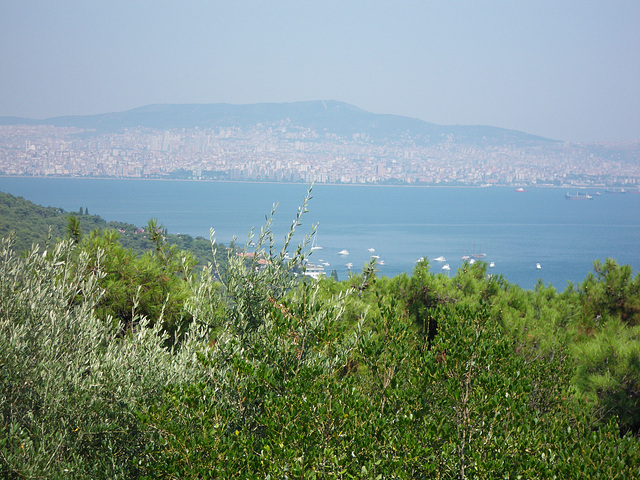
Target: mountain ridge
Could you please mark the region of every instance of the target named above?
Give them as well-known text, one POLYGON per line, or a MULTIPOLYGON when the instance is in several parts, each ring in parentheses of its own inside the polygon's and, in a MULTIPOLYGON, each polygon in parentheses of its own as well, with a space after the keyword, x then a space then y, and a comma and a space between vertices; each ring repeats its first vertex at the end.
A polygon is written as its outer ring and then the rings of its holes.
POLYGON ((142 127, 154 129, 251 127, 260 124, 288 122, 296 126, 308 128, 321 132, 347 137, 357 134, 367 135, 373 142, 382 142, 401 138, 410 139, 417 144, 440 143, 449 141, 474 144, 503 144, 518 145, 549 144, 558 141, 515 130, 483 125, 440 125, 412 117, 389 114, 376 114, 347 103, 334 100, 315 100, 294 102, 242 104, 219 103, 201 104, 151 104, 123 111, 89 115, 72 115, 52 117, 40 120, 12 116, 0 117, 0 125, 47 125, 93 129, 100 133, 117 131, 126 128, 142 127))

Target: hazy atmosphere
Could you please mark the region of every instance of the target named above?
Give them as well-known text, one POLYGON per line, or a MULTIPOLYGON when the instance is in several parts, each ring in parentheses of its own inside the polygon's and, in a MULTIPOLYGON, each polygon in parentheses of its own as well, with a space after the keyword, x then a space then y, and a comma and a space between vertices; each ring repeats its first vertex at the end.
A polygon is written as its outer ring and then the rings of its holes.
POLYGON ((153 103, 251 103, 330 99, 347 102, 372 112, 405 115, 440 124, 481 124, 515 129, 542 136, 574 142, 602 142, 640 139, 640 3, 634 0, 592 1, 387 1, 181 1, 113 1, 109 2, 6 0, 0 3, 0 115, 34 118, 119 111, 153 103))
POLYGON ((101 479, 286 478, 414 479, 573 478, 640 478, 640 0, 0 0, 0 478, 101 479))

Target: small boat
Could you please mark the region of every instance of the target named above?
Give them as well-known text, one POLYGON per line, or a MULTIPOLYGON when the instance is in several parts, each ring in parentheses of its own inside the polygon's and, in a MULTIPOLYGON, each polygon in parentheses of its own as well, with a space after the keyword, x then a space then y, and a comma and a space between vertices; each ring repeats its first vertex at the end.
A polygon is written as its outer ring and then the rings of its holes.
POLYGON ((493 261, 491 262, 490 262, 489 266, 490 268, 494 268, 495 267, 495 263, 493 261))
POLYGON ((377 263, 382 266, 386 265, 385 264, 385 261, 383 260, 381 260, 377 263))
POLYGON ((536 263, 536 269, 540 270, 542 268, 540 263, 536 263))
POLYGON ((313 251, 317 250, 321 250, 324 248, 321 246, 317 245, 316 241, 317 235, 314 234, 312 242, 311 249, 313 251))
POLYGON ((446 265, 443 265, 441 269, 444 271, 450 271, 450 267, 449 264, 444 264, 446 265))
POLYGON ((340 255, 349 255, 349 251, 345 249, 344 249, 337 253, 340 255))
POLYGON ((380 257, 377 255, 372 255, 371 258, 375 259, 379 259, 380 257))
POLYGON ((353 267, 353 263, 348 263, 344 265, 349 269, 351 269, 353 267))
POLYGON ((462 258, 463 260, 467 260, 471 258, 480 259, 484 258, 486 257, 486 253, 479 252, 476 248, 475 243, 474 246, 473 253, 466 255, 465 254, 462 258))
POLYGON ((476 260, 473 258, 472 257, 469 261, 469 264, 474 264, 476 260))
POLYGON ((521 192, 526 192, 526 191, 523 187, 519 187, 514 190, 516 192, 523 193, 521 192))
POLYGON ((374 248, 369 248, 368 251, 372 253, 376 251, 375 250, 374 248))
POLYGON ((441 256, 438 257, 433 260, 436 262, 444 262, 446 261, 445 257, 441 256))

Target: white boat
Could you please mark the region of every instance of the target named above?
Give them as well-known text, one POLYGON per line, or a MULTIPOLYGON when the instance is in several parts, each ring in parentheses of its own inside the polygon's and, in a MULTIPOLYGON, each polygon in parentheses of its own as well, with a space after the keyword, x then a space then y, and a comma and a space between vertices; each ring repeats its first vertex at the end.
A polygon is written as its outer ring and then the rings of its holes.
POLYGON ((469 261, 469 264, 474 264, 476 260, 473 258, 472 257, 469 261))
POLYGON ((443 265, 441 269, 444 271, 450 271, 450 267, 449 264, 444 264, 446 265, 443 265))
POLYGON ((489 266, 490 268, 494 268, 495 267, 495 263, 493 261, 491 262, 490 262, 489 266))
POLYGON ((438 257, 433 260, 436 262, 444 262, 446 261, 445 257, 441 256, 438 257))
POLYGON ((375 259, 379 259, 380 257, 377 255, 372 255, 371 258, 375 259))
POLYGON ((372 253, 376 251, 375 250, 374 248, 369 248, 368 251, 372 253))
POLYGON ((317 244, 316 240, 317 234, 314 234, 312 242, 311 249, 313 251, 318 250, 322 250, 323 248, 322 246, 318 245, 317 244))
POLYGON ((349 255, 349 251, 345 249, 344 249, 337 253, 340 255, 349 255))
POLYGON ((381 260, 377 263, 382 266, 385 265, 385 261, 383 260, 381 260))
POLYGON ((353 263, 348 263, 344 265, 349 269, 351 269, 353 267, 353 263))
POLYGON ((308 263, 304 265, 304 275, 310 277, 314 279, 318 279, 321 276, 325 274, 325 273, 324 269, 322 265, 316 265, 309 263, 308 263))
POLYGON ((536 263, 536 269, 538 269, 538 270, 542 268, 540 263, 536 263))

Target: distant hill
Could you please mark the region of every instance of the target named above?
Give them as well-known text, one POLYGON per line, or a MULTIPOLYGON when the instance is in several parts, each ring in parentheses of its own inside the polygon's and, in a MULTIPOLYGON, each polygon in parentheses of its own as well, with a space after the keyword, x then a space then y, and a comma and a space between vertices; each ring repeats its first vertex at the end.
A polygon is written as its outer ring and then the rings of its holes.
POLYGON ((199 128, 251 127, 260 124, 271 124, 285 122, 294 126, 312 129, 320 133, 328 133, 348 138, 356 134, 364 134, 374 142, 397 140, 418 144, 450 142, 485 145, 496 144, 521 145, 550 144, 552 140, 518 131, 488 126, 466 126, 462 125, 444 126, 409 117, 385 114, 375 114, 346 103, 331 100, 284 103, 269 103, 238 105, 222 103, 210 104, 157 104, 145 106, 126 111, 82 116, 62 116, 39 120, 14 117, 0 117, 0 125, 51 125, 61 127, 74 127, 94 129, 98 132, 114 132, 124 128, 143 127, 154 129, 199 128))

